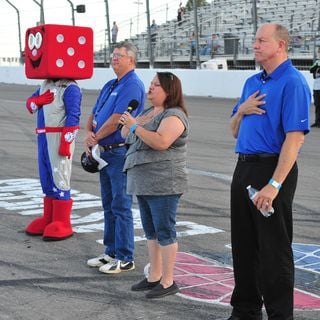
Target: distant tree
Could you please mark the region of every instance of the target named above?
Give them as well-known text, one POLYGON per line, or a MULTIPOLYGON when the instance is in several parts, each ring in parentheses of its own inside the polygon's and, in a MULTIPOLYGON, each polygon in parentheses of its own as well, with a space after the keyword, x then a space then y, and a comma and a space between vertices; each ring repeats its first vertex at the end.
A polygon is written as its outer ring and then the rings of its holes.
MULTIPOLYGON (((189 12, 190 11, 193 9, 193 0, 188 0, 186 4, 186 8, 189 12)), ((197 7, 199 7, 207 5, 209 3, 205 0, 196 0, 197 7)))

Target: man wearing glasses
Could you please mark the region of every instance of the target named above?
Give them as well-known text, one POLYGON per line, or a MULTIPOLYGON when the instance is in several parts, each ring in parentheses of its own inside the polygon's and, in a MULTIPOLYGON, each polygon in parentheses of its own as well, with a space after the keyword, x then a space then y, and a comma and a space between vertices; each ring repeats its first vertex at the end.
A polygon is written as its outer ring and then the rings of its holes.
POLYGON ((114 48, 112 56, 112 67, 117 77, 109 81, 105 84, 100 93, 86 124, 84 142, 86 153, 90 157, 90 150, 94 145, 99 144, 101 158, 109 164, 99 171, 102 203, 104 211, 104 239, 105 251, 102 255, 88 260, 87 264, 91 267, 98 267, 100 272, 111 274, 135 269, 133 254, 134 250, 134 231, 131 207, 132 203, 132 197, 126 194, 126 176, 123 172, 123 166, 126 152, 126 148, 118 126, 120 117, 128 108, 133 99, 138 102, 138 107, 131 112, 134 116, 140 113, 144 108, 145 92, 144 85, 135 72, 137 53, 137 48, 128 42, 119 42, 114 48))

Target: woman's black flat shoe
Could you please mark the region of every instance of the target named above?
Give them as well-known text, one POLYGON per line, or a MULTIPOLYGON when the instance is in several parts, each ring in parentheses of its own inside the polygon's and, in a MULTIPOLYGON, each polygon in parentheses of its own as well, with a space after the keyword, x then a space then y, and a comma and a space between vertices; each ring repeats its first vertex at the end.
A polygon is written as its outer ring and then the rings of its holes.
POLYGON ((153 282, 148 282, 147 278, 143 279, 143 280, 136 284, 132 285, 131 290, 134 291, 139 291, 150 290, 155 287, 160 283, 160 280, 153 282))
POLYGON ((156 298, 160 298, 168 295, 172 295, 178 293, 179 291, 179 289, 175 282, 173 282, 173 283, 170 287, 166 288, 163 287, 160 283, 156 286, 149 292, 146 294, 146 298, 151 299, 156 298))

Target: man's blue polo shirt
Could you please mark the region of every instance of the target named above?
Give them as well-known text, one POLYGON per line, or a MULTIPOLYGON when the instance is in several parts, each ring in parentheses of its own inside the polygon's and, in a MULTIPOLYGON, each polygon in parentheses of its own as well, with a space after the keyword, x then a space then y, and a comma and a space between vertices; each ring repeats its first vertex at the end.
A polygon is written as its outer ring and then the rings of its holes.
MULTIPOLYGON (((138 77, 136 73, 132 70, 119 80, 115 79, 111 80, 104 85, 93 109, 93 114, 94 126, 93 131, 97 132, 109 117, 114 113, 121 114, 127 110, 130 101, 134 99, 139 102, 139 106, 132 113, 133 117, 140 113, 141 113, 144 108, 145 94, 145 90, 143 82, 138 77)), ((115 132, 99 141, 99 145, 115 144, 124 142, 124 140, 121 136, 120 130, 115 131, 115 132)))
POLYGON ((238 153, 250 154, 265 153, 274 153, 279 154, 287 132, 295 131, 303 131, 306 135, 309 131, 309 110, 311 103, 311 93, 308 85, 303 75, 297 69, 292 66, 291 60, 286 60, 274 70, 271 74, 264 77, 265 72, 261 72, 249 78, 245 83, 241 97, 239 101, 233 110, 232 115, 236 113, 240 105, 251 95, 259 89, 259 95, 266 94, 266 96, 263 100, 267 103, 259 107, 266 110, 266 114, 258 115, 253 114, 244 116, 240 125, 235 151, 238 153))

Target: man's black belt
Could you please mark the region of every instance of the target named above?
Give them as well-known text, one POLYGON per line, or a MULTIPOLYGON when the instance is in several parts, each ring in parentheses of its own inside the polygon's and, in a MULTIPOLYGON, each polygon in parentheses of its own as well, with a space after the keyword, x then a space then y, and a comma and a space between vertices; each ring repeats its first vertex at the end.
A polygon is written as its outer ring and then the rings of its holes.
POLYGON ((115 144, 101 145, 99 146, 101 151, 103 152, 108 151, 109 151, 116 148, 123 147, 125 146, 125 143, 117 143, 115 144))
POLYGON ((260 162, 271 161, 279 158, 279 154, 264 153, 254 154, 245 154, 239 153, 238 156, 238 160, 244 162, 260 162))

